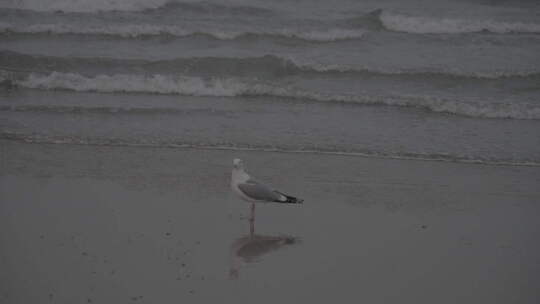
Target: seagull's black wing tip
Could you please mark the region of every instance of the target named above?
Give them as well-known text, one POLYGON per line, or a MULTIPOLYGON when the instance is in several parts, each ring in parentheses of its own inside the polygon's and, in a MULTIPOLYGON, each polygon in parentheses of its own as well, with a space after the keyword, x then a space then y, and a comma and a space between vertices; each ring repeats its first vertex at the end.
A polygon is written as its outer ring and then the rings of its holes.
POLYGON ((275 191, 275 192, 284 196, 285 197, 285 201, 279 200, 274 201, 280 203, 295 204, 303 204, 304 200, 291 196, 290 196, 278 191, 275 191))

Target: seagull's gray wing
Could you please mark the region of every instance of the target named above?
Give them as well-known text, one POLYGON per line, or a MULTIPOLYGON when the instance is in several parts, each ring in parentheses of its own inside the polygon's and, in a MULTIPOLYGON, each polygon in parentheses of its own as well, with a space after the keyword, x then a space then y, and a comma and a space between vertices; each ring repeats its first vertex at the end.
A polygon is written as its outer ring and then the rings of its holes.
POLYGON ((267 186, 252 179, 249 179, 247 182, 238 184, 238 187, 245 195, 254 200, 267 201, 281 201, 283 195, 277 193, 267 186))

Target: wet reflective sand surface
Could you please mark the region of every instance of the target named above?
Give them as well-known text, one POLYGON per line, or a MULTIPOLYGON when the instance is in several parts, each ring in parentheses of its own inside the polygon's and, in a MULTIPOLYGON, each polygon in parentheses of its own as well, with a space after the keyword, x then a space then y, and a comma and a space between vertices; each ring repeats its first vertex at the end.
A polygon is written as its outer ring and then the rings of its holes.
POLYGON ((29 144, 1 141, 0 208, 0 303, 275 303, 325 303, 342 300, 371 303, 535 303, 538 299, 537 284, 540 280, 539 167, 495 166, 307 154, 231 151, 29 144), (239 199, 229 190, 230 164, 234 157, 246 159, 250 172, 276 187, 305 198, 304 205, 258 205, 252 234, 248 219, 249 205, 239 199))

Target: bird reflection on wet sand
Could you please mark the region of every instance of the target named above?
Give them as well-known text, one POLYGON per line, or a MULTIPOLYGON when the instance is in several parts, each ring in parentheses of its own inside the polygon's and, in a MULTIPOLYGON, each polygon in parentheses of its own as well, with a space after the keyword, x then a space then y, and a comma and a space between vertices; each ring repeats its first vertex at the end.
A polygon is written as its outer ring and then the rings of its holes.
POLYGON ((262 256, 270 252, 278 250, 288 245, 296 244, 300 242, 299 238, 284 235, 278 236, 267 236, 255 234, 255 220, 253 216, 249 221, 250 223, 250 234, 236 239, 231 245, 231 266, 229 276, 232 279, 238 279, 240 270, 243 264, 251 263, 259 261, 262 256))

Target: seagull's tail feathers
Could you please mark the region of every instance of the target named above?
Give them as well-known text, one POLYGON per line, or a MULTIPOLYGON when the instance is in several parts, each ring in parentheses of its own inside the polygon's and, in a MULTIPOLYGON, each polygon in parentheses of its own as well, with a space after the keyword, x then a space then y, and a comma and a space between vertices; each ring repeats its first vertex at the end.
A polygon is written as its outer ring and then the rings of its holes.
POLYGON ((277 200, 276 202, 280 203, 293 204, 303 204, 304 200, 291 196, 285 194, 278 191, 275 191, 275 192, 280 194, 286 199, 282 200, 277 200))

